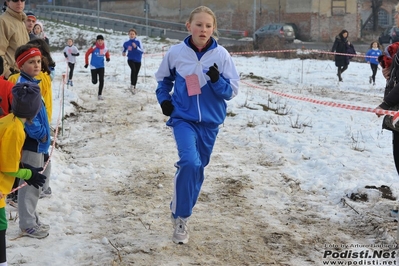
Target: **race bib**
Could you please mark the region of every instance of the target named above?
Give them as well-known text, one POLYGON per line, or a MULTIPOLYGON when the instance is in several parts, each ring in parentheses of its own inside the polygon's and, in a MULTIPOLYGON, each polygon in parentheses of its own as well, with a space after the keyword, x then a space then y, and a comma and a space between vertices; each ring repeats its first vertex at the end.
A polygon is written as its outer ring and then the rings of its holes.
POLYGON ((188 94, 188 96, 192 96, 201 94, 201 88, 199 82, 198 76, 196 74, 192 74, 185 77, 188 94))

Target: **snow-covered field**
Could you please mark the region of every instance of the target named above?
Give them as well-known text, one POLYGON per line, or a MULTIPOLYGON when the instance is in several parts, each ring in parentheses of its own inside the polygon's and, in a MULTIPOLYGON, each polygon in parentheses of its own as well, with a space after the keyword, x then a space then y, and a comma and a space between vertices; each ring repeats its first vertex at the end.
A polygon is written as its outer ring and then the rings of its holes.
MULTIPOLYGON (((38 266, 93 265, 331 265, 324 262, 340 261, 360 265, 373 261, 396 263, 396 258, 389 257, 396 248, 396 224, 388 214, 398 201, 383 198, 381 191, 364 186, 389 186, 396 198, 399 192, 398 177, 393 163, 390 132, 380 130, 382 119, 371 113, 335 108, 279 96, 274 91, 312 99, 336 102, 373 108, 381 102, 385 83, 380 70, 377 76, 377 86, 368 83, 371 70, 368 64, 352 62, 343 76, 344 82, 338 83, 334 61, 302 60, 298 59, 280 60, 268 57, 234 55, 233 59, 241 75, 240 94, 228 103, 228 116, 220 131, 199 201, 189 222, 190 240, 187 245, 176 245, 171 242, 172 229, 169 207, 177 154, 170 130, 165 125, 167 117, 163 116, 155 96, 156 83, 154 76, 164 53, 173 42, 141 37, 147 53, 142 63, 136 96, 129 93, 129 68, 121 52, 122 43, 127 39, 127 34, 102 33, 111 51, 111 60, 106 66, 104 101, 97 101, 97 85, 92 85, 89 70, 84 68, 84 53, 89 47, 81 47, 75 71, 73 87, 67 87, 61 83, 62 73, 67 71, 67 65, 60 49, 52 54, 56 61, 56 77, 53 83, 54 106, 52 126, 60 128, 52 158, 51 197, 39 201, 38 209, 43 222, 51 224, 50 237, 40 240, 20 236, 15 208, 7 207, 10 217, 7 239, 9 265, 38 266), (349 198, 357 193, 368 195, 368 201, 354 201, 349 198), (385 257, 373 259, 374 251, 388 253, 385 257)), ((84 36, 90 43, 98 33, 44 21, 45 29, 51 43, 62 43, 68 37, 84 36)))

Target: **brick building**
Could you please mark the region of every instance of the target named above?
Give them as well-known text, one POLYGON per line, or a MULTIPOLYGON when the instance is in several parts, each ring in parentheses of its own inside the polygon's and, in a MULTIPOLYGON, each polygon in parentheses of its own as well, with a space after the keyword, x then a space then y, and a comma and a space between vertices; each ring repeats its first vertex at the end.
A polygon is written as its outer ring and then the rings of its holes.
MULTIPOLYGON (((331 41, 343 29, 349 30, 352 40, 361 38, 362 32, 362 23, 368 22, 371 14, 371 0, 216 0, 100 0, 54 0, 56 5, 65 5, 84 8, 96 9, 100 4, 100 10, 137 16, 145 16, 145 3, 148 8, 148 17, 184 23, 192 9, 200 5, 205 5, 209 7, 216 13, 219 28, 248 31, 250 35, 257 29, 263 25, 272 22, 286 22, 295 23, 301 31, 302 40, 319 41, 331 41)), ((382 28, 387 27, 393 24, 394 7, 399 0, 384 0, 379 13, 379 23, 382 28)))

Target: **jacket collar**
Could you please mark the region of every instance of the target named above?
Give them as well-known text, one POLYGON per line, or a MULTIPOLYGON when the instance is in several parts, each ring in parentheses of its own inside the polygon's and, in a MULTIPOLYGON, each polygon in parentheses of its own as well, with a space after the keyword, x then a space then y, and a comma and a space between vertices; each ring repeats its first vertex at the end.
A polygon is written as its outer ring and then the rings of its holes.
MULTIPOLYGON (((217 48, 217 43, 215 39, 212 36, 207 44, 201 51, 203 53, 207 51, 215 48, 216 46, 217 48)), ((189 36, 185 38, 184 42, 187 46, 192 48, 195 52, 199 52, 198 48, 191 42, 192 35, 189 35, 189 36)))
POLYGON ((39 84, 41 80, 38 80, 32 77, 25 73, 26 72, 21 71, 20 74, 20 76, 29 81, 33 83, 39 84))
POLYGON ((27 17, 25 13, 24 12, 18 13, 13 10, 9 8, 7 8, 5 12, 6 13, 15 18, 21 21, 25 21, 27 17))

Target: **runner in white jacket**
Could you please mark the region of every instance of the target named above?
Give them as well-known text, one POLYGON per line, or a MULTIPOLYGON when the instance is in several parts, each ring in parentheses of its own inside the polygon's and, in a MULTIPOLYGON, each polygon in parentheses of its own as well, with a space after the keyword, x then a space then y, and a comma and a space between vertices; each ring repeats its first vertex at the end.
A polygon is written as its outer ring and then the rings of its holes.
POLYGON ((174 195, 170 206, 171 208, 174 227, 173 241, 180 244, 188 242, 189 235, 186 223, 198 198, 204 178, 204 168, 208 165, 212 151, 219 129, 219 125, 223 123, 226 116, 226 101, 231 99, 238 94, 239 77, 232 59, 226 49, 218 45, 216 40, 212 36, 217 30, 217 25, 214 13, 207 7, 201 6, 193 10, 186 24, 187 28, 191 34, 181 43, 172 47, 166 54, 155 76, 158 83, 156 91, 157 98, 164 114, 171 117, 166 124, 172 128, 177 147, 179 159, 174 165, 177 169, 174 181, 174 195))

